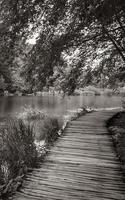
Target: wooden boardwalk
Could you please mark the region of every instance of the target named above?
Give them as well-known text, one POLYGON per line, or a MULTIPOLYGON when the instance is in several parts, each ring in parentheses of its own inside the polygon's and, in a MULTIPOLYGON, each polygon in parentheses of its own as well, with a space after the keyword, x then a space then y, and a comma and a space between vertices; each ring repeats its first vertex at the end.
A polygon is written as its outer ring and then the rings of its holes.
POLYGON ((75 121, 72 121, 70 125, 66 129, 64 135, 59 138, 59 139, 52 148, 50 153, 46 157, 45 161, 39 169, 34 169, 33 174, 28 174, 24 182, 22 189, 18 192, 16 194, 13 199, 16 200, 36 200, 34 199, 43 200, 125 200, 125 185, 122 180, 123 176, 120 170, 120 164, 115 154, 110 135, 109 135, 105 126, 105 120, 112 116, 115 111, 97 111, 99 112, 94 112, 81 117, 75 121))

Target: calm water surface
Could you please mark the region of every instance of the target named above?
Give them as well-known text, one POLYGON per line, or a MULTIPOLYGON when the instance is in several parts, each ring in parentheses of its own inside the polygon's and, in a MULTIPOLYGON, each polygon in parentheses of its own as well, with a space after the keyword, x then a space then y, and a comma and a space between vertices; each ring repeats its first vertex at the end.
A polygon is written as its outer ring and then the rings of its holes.
POLYGON ((87 106, 91 107, 100 108, 113 107, 117 107, 122 106, 122 102, 123 98, 120 96, 105 96, 101 95, 103 96, 77 96, 65 97, 63 98, 59 96, 45 96, 39 97, 35 96, 31 97, 27 96, 17 97, 19 96, 11 97, 0 97, 0 117, 13 116, 23 111, 24 106, 30 106, 34 108, 37 108, 41 110, 43 109, 44 110, 51 115, 56 114, 54 115, 59 115, 61 116, 67 113, 68 110, 72 110, 82 106, 87 107, 87 106))

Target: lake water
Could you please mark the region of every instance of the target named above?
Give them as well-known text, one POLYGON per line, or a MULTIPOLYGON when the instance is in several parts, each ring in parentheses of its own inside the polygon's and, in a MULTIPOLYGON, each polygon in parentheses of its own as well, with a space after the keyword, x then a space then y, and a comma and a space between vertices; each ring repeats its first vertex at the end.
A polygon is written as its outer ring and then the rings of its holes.
POLYGON ((61 116, 67 113, 68 110, 72 110, 84 106, 82 107, 87 107, 102 108, 117 107, 122 106, 122 102, 123 98, 120 96, 106 96, 102 95, 100 96, 96 96, 92 95, 94 96, 73 96, 69 97, 65 96, 63 99, 61 96, 44 96, 40 97, 34 96, 24 96, 20 97, 16 96, 8 97, 0 97, 0 118, 4 117, 17 115, 19 113, 23 111, 24 106, 30 106, 34 108, 38 108, 40 110, 46 110, 47 113, 49 113, 49 115, 59 115, 61 116))

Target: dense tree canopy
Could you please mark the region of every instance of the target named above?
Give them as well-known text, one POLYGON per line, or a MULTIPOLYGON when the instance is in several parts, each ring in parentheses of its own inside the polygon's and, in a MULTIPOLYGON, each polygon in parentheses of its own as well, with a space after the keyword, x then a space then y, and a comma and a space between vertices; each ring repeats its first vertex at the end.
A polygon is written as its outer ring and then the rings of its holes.
POLYGON ((52 85, 57 87, 70 94, 74 91, 76 87, 82 87, 90 83, 97 84, 102 80, 102 74, 104 81, 104 86, 110 85, 111 86, 115 85, 115 79, 123 80, 125 71, 124 69, 125 59, 125 0, 65 0, 0 0, 0 19, 1 23, 0 27, 1 31, 1 38, 0 43, 4 45, 5 49, 4 54, 0 59, 0 74, 4 75, 3 70, 11 68, 16 57, 21 57, 23 60, 23 66, 21 69, 23 75, 29 85, 30 90, 41 90, 46 85, 52 85), (27 50, 26 39, 31 37, 38 32, 37 43, 27 50), (19 50, 22 45, 23 43, 23 51, 19 50))

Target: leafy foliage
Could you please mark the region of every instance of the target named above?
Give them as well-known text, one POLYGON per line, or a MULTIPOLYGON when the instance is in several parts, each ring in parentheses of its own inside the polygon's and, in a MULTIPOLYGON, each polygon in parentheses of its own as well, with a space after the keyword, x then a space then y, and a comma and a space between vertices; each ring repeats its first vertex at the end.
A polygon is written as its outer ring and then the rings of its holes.
MULTIPOLYGON (((1 19, 3 28, 2 35, 7 34, 8 40, 5 44, 10 44, 14 57, 16 53, 17 46, 21 46, 19 41, 24 40, 24 41, 35 33, 39 33, 39 35, 36 44, 27 52, 24 50, 26 54, 25 57, 25 63, 22 70, 31 91, 40 90, 49 83, 50 77, 53 84, 58 78, 64 81, 59 81, 61 89, 71 94, 81 81, 87 84, 91 81, 85 79, 89 78, 90 80, 89 74, 94 72, 92 66, 91 66, 95 59, 100 59, 100 50, 103 50, 102 56, 103 58, 100 63, 99 70, 96 69, 95 72, 102 73, 109 70, 109 62, 115 69, 114 62, 118 56, 119 64, 122 63, 119 72, 119 78, 124 79, 125 47, 125 2, 122 0, 92 0, 94 1, 88 0, 83 1, 77 0, 74 1, 70 0, 63 0, 59 1, 55 0, 51 1, 47 0, 42 1, 38 0, 31 1, 27 0, 25 1, 21 0, 5 1, 1 0, 1 19), (68 57, 71 53, 78 49, 80 54, 75 55, 80 61, 74 63, 73 58, 70 67, 70 73, 68 72, 64 78, 62 78, 66 71, 65 68, 69 68, 69 63, 64 58, 64 54, 68 57), (100 71, 105 60, 106 60, 105 70, 100 71), (55 71, 58 67, 58 76, 55 77, 55 71), (80 81, 78 77, 83 78, 86 80, 80 81), (110 56, 107 60, 106 54, 110 56), (88 73, 88 68, 91 69, 88 73), (92 60, 88 62, 89 58, 92 60), (84 70, 85 74, 82 74, 84 70)), ((115 70, 118 72, 117 67, 115 70)), ((110 78, 106 79, 110 81, 110 78)), ((111 75, 112 71, 110 71, 111 75)))

